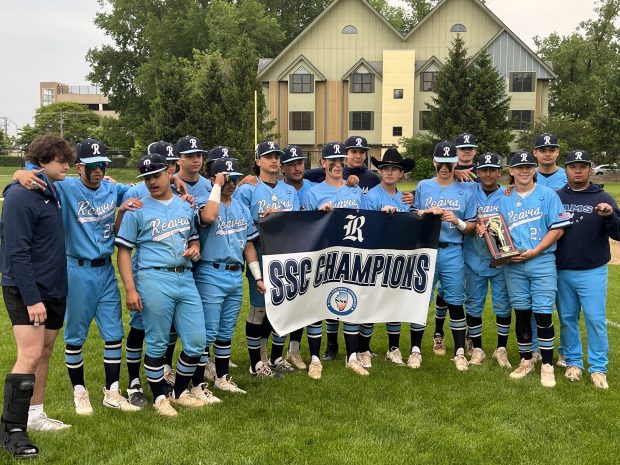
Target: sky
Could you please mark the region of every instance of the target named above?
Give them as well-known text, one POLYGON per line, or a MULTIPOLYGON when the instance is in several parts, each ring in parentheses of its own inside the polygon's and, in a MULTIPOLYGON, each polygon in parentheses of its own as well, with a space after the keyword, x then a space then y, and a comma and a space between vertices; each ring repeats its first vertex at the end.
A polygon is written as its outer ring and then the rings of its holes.
MULTIPOLYGON (((0 11, 0 120, 5 117, 9 119, 8 134, 15 134, 18 127, 31 122, 39 102, 39 81, 56 81, 71 85, 87 85, 86 75, 90 70, 85 58, 88 49, 106 43, 107 37, 93 25, 93 20, 100 7, 97 0, 56 0, 45 2, 38 0, 22 0, 16 1, 2 0, 0 11)), ((487 0, 487 6, 514 32, 528 45, 534 49, 533 37, 537 35, 544 37, 554 32, 564 35, 570 34, 581 21, 594 17, 594 0, 487 0)))

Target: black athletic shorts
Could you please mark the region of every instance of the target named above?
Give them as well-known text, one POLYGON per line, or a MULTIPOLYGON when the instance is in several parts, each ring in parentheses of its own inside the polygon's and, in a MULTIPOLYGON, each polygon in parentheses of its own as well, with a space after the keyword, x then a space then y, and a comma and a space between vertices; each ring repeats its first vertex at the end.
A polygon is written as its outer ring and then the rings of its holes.
MULTIPOLYGON (((13 326, 20 325, 32 325, 28 312, 18 288, 14 287, 2 286, 4 302, 10 319, 13 326)), ((42 302, 45 306, 47 314, 47 320, 40 325, 47 329, 54 330, 59 330, 63 325, 66 306, 66 298, 58 299, 51 299, 43 298, 42 302)))

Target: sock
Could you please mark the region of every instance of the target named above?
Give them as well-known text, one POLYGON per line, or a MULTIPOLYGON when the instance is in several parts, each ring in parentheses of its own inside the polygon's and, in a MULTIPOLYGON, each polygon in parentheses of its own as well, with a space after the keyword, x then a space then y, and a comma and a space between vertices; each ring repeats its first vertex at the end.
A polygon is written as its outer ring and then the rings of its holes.
POLYGON ((30 404, 28 415, 33 417, 41 415, 44 411, 43 408, 43 404, 38 404, 34 405, 30 404))
POLYGON ((299 329, 291 333, 289 338, 290 342, 289 350, 299 350, 299 344, 303 336, 304 327, 299 329), (298 344, 297 345, 297 349, 291 349, 291 345, 294 343, 298 344))
POLYGON ((410 323, 410 327, 411 347, 416 348, 414 347, 420 348, 425 328, 425 325, 422 325, 414 323, 410 323))
POLYGON ((295 352, 300 350, 300 342, 295 340, 292 340, 293 335, 291 333, 290 338, 292 339, 290 339, 288 351, 291 352, 295 352))
POLYGON ((439 334, 443 336, 444 334, 444 324, 447 313, 447 305, 442 296, 437 295, 435 305, 435 330, 434 334, 439 334))
POLYGON ((164 360, 165 364, 172 366, 173 364, 172 362, 175 348, 178 337, 174 324, 172 324, 169 335, 169 340, 164 360))
POLYGON ((246 322, 246 338, 250 361, 252 371, 254 371, 257 364, 261 359, 260 357, 261 335, 261 325, 253 323, 246 322))
POLYGON ((231 351, 231 340, 216 340, 213 347, 214 349, 216 374, 218 378, 222 378, 229 373, 229 366, 231 351))
POLYGON ((205 367, 208 360, 208 355, 206 349, 200 357, 193 375, 192 378, 192 386, 196 387, 204 383, 205 379, 205 367))
POLYGON ((554 328, 552 320, 552 315, 548 314, 533 313, 536 319, 538 334, 539 346, 543 364, 553 364, 554 338, 554 328))
POLYGON ((178 399, 181 394, 187 389, 200 359, 200 356, 189 356, 183 350, 178 359, 176 367, 176 375, 174 389, 174 396, 178 399))
POLYGON ((126 345, 126 360, 128 373, 128 377, 130 380, 139 379, 140 373, 140 367, 142 355, 142 351, 145 334, 144 330, 141 330, 131 327, 127 336, 126 345))
POLYGON ((521 359, 529 360, 532 358, 531 345, 532 338, 531 325, 531 321, 532 311, 528 309, 526 310, 521 310, 515 309, 515 328, 519 353, 521 359))
POLYGON ((391 322, 393 323, 388 322, 386 325, 386 330, 388 337, 388 349, 391 350, 394 348, 398 348, 400 342, 401 324, 398 322, 391 322))
POLYGON ((307 337, 309 349, 312 356, 318 358, 320 354, 320 350, 322 335, 322 322, 318 322, 313 324, 312 324, 307 327, 307 337))
POLYGON ((358 350, 358 341, 359 325, 345 322, 343 324, 343 331, 347 356, 350 358, 352 354, 356 353, 358 350))
POLYGON ((501 317, 499 316, 496 317, 497 339, 497 348, 504 347, 504 349, 507 345, 510 330, 511 320, 511 315, 501 317))
POLYGON ((104 361, 105 379, 106 389, 111 389, 112 384, 115 382, 118 390, 118 382, 120 378, 120 372, 122 353, 122 340, 118 340, 116 341, 109 341, 104 343, 104 361))
POLYGON ((455 355, 458 350, 465 347, 465 342, 466 320, 463 305, 447 304, 450 314, 450 328, 453 335, 455 347, 455 355))
POLYGON ((282 357, 284 346, 286 340, 286 336, 280 336, 274 331, 272 334, 272 342, 271 355, 270 359, 272 364, 275 364, 278 359, 282 357))
POLYGON ((65 348, 65 360, 70 380, 73 386, 80 385, 85 386, 83 363, 82 346, 80 345, 71 345, 67 344, 65 348))
POLYGON ((339 320, 326 319, 326 332, 328 344, 333 345, 338 345, 338 338, 339 320))
POLYGON ((152 392, 154 401, 161 396, 165 396, 164 366, 164 356, 158 357, 151 357, 146 353, 144 359, 144 366, 146 377, 152 392))
POLYGON ((358 352, 365 352, 370 350, 370 343, 374 330, 374 323, 368 323, 359 325, 358 344, 358 352))
POLYGON ((470 314, 466 314, 466 319, 468 331, 468 336, 471 338, 474 348, 482 348, 482 317, 476 317, 470 314))

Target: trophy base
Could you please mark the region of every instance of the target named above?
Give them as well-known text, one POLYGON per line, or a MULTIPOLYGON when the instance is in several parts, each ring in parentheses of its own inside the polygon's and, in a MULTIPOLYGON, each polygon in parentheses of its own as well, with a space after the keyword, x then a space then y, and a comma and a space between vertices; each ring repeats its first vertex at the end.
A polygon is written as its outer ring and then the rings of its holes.
POLYGON ((524 252, 524 249, 517 249, 507 252, 502 252, 495 254, 492 258, 491 263, 491 267, 495 268, 503 265, 510 261, 512 257, 517 256, 524 252))

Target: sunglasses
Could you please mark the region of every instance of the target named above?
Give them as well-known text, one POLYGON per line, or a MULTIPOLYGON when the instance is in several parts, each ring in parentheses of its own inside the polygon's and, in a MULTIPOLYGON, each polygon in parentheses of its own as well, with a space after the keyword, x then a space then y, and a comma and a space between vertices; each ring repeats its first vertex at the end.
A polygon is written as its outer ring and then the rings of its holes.
POLYGON ((105 171, 109 163, 105 162, 94 162, 92 163, 85 163, 84 165, 87 169, 94 170, 98 168, 99 168, 103 171, 105 171))
POLYGON ((167 164, 159 163, 152 163, 147 165, 143 165, 138 168, 139 173, 142 174, 148 173, 164 169, 165 169, 169 166, 167 164))
POLYGON ((225 177, 225 182, 231 182, 236 185, 237 184, 239 180, 239 176, 237 175, 230 175, 225 177))

